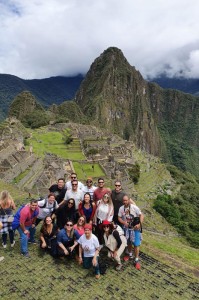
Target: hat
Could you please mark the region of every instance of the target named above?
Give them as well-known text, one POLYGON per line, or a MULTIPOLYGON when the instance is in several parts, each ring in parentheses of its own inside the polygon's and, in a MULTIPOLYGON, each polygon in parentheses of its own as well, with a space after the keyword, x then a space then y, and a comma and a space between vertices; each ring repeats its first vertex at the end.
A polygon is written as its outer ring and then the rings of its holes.
POLYGON ((107 225, 111 225, 111 222, 107 221, 109 220, 104 220, 102 223, 103 226, 107 225))
POLYGON ((85 231, 87 229, 92 230, 92 225, 90 224, 85 224, 84 229, 85 231))
POLYGON ((88 177, 87 180, 93 181, 92 177, 88 177))

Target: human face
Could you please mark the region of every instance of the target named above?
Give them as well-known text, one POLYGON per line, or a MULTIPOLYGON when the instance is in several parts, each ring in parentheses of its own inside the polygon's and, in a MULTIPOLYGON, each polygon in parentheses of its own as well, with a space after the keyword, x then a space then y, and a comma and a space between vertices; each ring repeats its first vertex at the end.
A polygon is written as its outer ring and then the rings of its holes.
POLYGON ((68 206, 72 207, 74 204, 73 200, 69 200, 68 202, 68 206))
POLYGON ((85 223, 85 222, 84 218, 80 218, 78 222, 79 224, 79 225, 83 226, 85 223))
POLYGON ((71 231, 73 227, 73 223, 69 222, 67 222, 66 225, 66 230, 71 231))
POLYGON ((90 201, 90 197, 87 193, 84 197, 85 202, 88 203, 90 201))
POLYGON ((123 198, 123 202, 124 206, 128 206, 129 204, 129 200, 128 196, 124 196, 123 198))
POLYGON ((48 199, 48 202, 51 204, 53 204, 55 200, 55 197, 54 196, 50 196, 48 199))
POLYGON ((103 197, 103 201, 106 203, 109 202, 110 196, 107 194, 106 193, 103 197))
POLYGON ((85 228, 85 235, 88 239, 91 235, 91 230, 87 228, 86 230, 85 228))
POLYGON ((30 204, 30 209, 33 211, 35 211, 38 206, 38 204, 33 202, 33 203, 30 204))
POLYGON ((65 184, 63 180, 59 180, 57 186, 58 184, 58 188, 61 189, 63 188, 65 184))
POLYGON ((91 181, 93 180, 87 180, 86 183, 87 186, 90 187, 91 187, 93 182, 91 181))
POLYGON ((102 179, 98 181, 98 186, 99 188, 103 188, 104 186, 104 181, 102 179))
POLYGON ((77 190, 78 184, 78 182, 77 181, 73 181, 72 184, 72 190, 77 190))
POLYGON ((75 180, 76 178, 77 180, 77 176, 75 174, 71 174, 71 181, 75 180))
POLYGON ((52 223, 52 219, 49 217, 47 217, 45 222, 46 222, 47 225, 52 223))
POLYGON ((108 232, 110 228, 110 226, 108 225, 104 225, 103 228, 105 232, 108 232))
POLYGON ((121 183, 120 182, 116 182, 115 185, 115 191, 117 192, 121 191, 121 183))

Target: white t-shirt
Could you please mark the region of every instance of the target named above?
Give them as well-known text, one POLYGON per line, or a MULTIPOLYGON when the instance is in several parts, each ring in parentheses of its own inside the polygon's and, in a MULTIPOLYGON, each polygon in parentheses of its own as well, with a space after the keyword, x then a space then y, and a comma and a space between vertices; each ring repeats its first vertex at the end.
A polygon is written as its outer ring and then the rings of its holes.
POLYGON ((39 213, 37 217, 39 219, 43 219, 47 216, 52 215, 50 214, 54 211, 53 210, 58 208, 58 204, 56 200, 55 199, 55 203, 53 202, 52 204, 48 202, 49 201, 44 199, 40 201, 38 201, 39 213), (46 206, 45 207, 43 207, 44 205, 46 206), (46 203, 46 205, 45 205, 45 201, 46 203))
POLYGON ((130 214, 134 216, 135 217, 139 217, 141 215, 141 211, 136 205, 132 204, 131 204, 127 207, 124 206, 124 205, 119 208, 118 216, 122 218, 124 220, 128 219, 125 217, 130 215, 130 214))
POLYGON ((97 218, 101 220, 101 221, 106 220, 110 221, 111 222, 113 218, 113 215, 109 216, 108 217, 109 209, 110 209, 109 204, 106 204, 102 202, 99 204, 99 208, 97 212, 97 218))
POLYGON ((87 239, 84 233, 79 239, 78 242, 82 247, 83 251, 85 257, 93 257, 95 254, 96 249, 99 248, 99 242, 97 237, 93 234, 92 233, 90 239, 87 239))
POLYGON ((89 193, 91 196, 91 200, 93 200, 93 195, 94 191, 98 188, 94 186, 91 186, 91 188, 88 188, 85 184, 85 187, 84 185, 82 190, 84 194, 87 193, 89 193))
POLYGON ((73 198, 75 201, 75 209, 78 209, 78 206, 81 200, 82 202, 83 198, 84 195, 82 191, 78 189, 75 193, 73 190, 67 190, 65 194, 64 200, 70 200, 68 199, 73 198))
MULTIPOLYGON (((67 181, 65 185, 65 188, 67 188, 67 190, 71 190, 72 189, 72 185, 71 181, 67 181)), ((78 183, 78 189, 82 190, 84 186, 83 183, 82 184, 79 180, 78 183)))

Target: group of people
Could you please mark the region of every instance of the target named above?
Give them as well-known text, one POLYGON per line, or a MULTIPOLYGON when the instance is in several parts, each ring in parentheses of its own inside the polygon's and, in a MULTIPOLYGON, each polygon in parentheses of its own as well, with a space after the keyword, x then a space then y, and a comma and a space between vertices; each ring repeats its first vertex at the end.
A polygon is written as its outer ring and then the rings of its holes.
POLYGON ((16 208, 14 201, 8 191, 2 191, 0 197, 0 221, 2 225, 0 232, 2 235, 2 242, 3 248, 7 248, 7 237, 9 234, 10 244, 13 248, 15 244, 14 235, 15 230, 19 231, 21 254, 25 257, 29 258, 28 243, 36 244, 35 236, 36 228, 42 220, 42 223, 39 237, 41 250, 49 252, 54 258, 65 256, 69 258, 75 257, 84 268, 89 268, 93 266, 96 278, 100 278, 99 257, 100 252, 103 247, 107 249, 109 257, 116 261, 116 270, 121 270, 122 266, 121 257, 125 250, 124 260, 133 259, 136 269, 140 269, 139 254, 139 247, 141 243, 141 235, 143 219, 143 215, 132 199, 123 191, 120 180, 115 182, 115 189, 105 188, 105 183, 103 178, 99 178, 96 186, 93 185, 92 178, 87 178, 85 185, 77 180, 77 173, 72 173, 69 181, 65 182, 64 178, 60 178, 57 183, 52 185, 49 189, 49 193, 47 197, 42 199, 31 199, 29 204, 21 206, 13 216, 13 212, 16 208))

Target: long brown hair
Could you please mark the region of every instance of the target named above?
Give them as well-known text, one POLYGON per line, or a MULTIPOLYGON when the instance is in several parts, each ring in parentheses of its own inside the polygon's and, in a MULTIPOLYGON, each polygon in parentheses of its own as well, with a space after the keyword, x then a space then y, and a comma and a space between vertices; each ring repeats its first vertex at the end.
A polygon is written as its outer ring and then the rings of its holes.
POLYGON ((4 207, 3 208, 7 206, 11 206, 12 208, 15 207, 14 201, 12 197, 8 191, 7 190, 3 190, 0 195, 0 206, 4 207))

